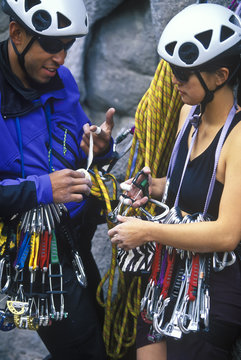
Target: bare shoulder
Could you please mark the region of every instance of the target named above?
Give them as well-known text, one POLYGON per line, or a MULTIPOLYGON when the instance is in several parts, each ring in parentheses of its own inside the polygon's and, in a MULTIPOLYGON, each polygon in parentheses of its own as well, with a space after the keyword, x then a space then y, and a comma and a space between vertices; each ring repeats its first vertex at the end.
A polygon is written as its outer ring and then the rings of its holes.
POLYGON ((241 140, 241 120, 231 131, 226 141, 228 153, 229 152, 233 153, 234 152, 240 156, 241 148, 241 143, 240 138, 241 140))
POLYGON ((178 132, 179 132, 183 125, 186 119, 189 114, 190 110, 191 110, 192 106, 185 104, 184 104, 181 109, 180 112, 178 128, 178 132))

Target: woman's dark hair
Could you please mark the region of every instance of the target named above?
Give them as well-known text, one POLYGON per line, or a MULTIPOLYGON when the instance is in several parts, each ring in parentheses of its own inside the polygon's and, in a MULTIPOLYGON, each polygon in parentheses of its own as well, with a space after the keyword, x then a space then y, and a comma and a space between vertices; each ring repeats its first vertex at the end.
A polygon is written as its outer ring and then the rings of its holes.
POLYGON ((204 65, 199 68, 199 71, 202 71, 212 73, 218 70, 219 68, 224 67, 228 68, 229 72, 229 77, 227 81, 227 82, 231 88, 232 86, 232 88, 236 85, 238 85, 237 99, 237 103, 241 105, 241 59, 239 55, 234 55, 236 56, 229 56, 213 60, 207 64, 204 65))
POLYGON ((212 73, 218 70, 219 68, 224 67, 228 68, 229 72, 229 75, 228 82, 230 86, 234 86, 237 80, 238 75, 238 71, 240 67, 241 63, 241 59, 239 55, 235 55, 237 56, 226 57, 214 60, 215 61, 210 61, 209 63, 204 65, 199 68, 199 71, 202 71, 212 73))

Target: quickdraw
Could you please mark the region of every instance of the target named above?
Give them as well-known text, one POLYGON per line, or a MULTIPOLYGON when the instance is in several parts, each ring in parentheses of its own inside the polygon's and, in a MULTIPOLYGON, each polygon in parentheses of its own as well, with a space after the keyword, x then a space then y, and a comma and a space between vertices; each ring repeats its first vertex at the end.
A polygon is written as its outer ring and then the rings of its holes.
MULTIPOLYGON (((3 221, 0 221, 0 293, 5 294, 7 299, 5 307, 0 310, 0 330, 4 331, 8 331, 16 327, 20 329, 38 330, 39 326, 50 326, 53 321, 58 321, 69 316, 64 309, 64 299, 63 276, 62 267, 59 259, 57 241, 55 233, 56 224, 59 228, 64 214, 67 214, 67 210, 64 204, 51 204, 49 205, 40 205, 36 208, 28 211, 19 218, 15 218, 14 221, 9 220, 8 227, 4 225, 3 221), (56 304, 60 304, 58 309, 56 304)), ((86 280, 83 265, 80 257, 77 251, 72 251, 74 268, 78 281, 84 286, 86 286, 86 280)), ((65 233, 62 240, 69 242, 69 239, 65 239, 65 233)))
POLYGON ((46 293, 50 295, 50 307, 51 311, 50 314, 50 318, 57 321, 67 317, 68 313, 64 312, 64 293, 66 293, 63 289, 63 276, 62 267, 59 261, 56 237, 54 232, 52 232, 51 251, 51 261, 49 265, 49 275, 48 273, 49 281, 49 286, 50 290, 46 293), (55 296, 59 296, 58 295, 60 296, 60 307, 59 311, 56 310, 55 301, 54 302, 55 296), (54 290, 53 279, 58 280, 59 284, 58 283, 57 288, 59 290, 54 290))

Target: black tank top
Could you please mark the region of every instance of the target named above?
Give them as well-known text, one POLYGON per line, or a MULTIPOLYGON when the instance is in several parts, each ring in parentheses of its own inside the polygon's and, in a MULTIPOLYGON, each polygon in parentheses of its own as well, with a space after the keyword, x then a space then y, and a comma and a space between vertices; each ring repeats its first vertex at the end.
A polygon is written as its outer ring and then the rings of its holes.
MULTIPOLYGON (((179 205, 180 209, 190 214, 193 214, 197 212, 203 212, 214 165, 215 153, 218 142, 222 129, 220 129, 211 143, 204 152, 188 163, 183 180, 179 198, 179 205)), ((180 181, 182 173, 188 150, 188 137, 191 130, 191 124, 189 124, 181 140, 179 150, 171 177, 168 191, 167 204, 171 208, 174 204, 180 181)), ((215 183, 213 192, 208 210, 208 214, 213 216, 216 220, 218 216, 219 204, 223 189, 223 184, 216 180, 215 183)), ((226 136, 227 137, 230 132, 241 119, 241 112, 238 112, 235 116, 233 120, 226 136)))

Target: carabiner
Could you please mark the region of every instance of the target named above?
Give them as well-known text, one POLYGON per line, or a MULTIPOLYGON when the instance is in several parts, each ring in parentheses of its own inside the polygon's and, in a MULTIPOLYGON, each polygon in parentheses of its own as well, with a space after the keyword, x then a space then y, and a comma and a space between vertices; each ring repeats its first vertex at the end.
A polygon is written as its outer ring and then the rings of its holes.
POLYGON ((153 318, 153 326, 158 333, 162 335, 164 335, 164 329, 161 328, 164 319, 165 311, 165 310, 169 303, 171 299, 169 297, 163 300, 163 295, 161 295, 159 301, 158 299, 157 307, 157 311, 154 313, 153 318))
POLYGON ((6 264, 6 259, 4 258, 3 257, 0 261, 0 293, 5 293, 8 289, 10 285, 11 278, 10 269, 10 264, 8 261, 6 264), (6 265, 6 275, 7 279, 5 284, 2 288, 2 283, 1 285, 3 274, 4 268, 6 265))
POLYGON ((54 264, 54 266, 58 266, 58 271, 57 273, 53 273, 53 264, 49 264, 49 281, 50 291, 45 292, 50 295, 50 299, 51 303, 50 308, 51 309, 50 318, 51 318, 57 321, 58 320, 62 320, 63 317, 67 317, 67 313, 64 312, 64 295, 65 291, 63 291, 63 277, 62 266, 59 264, 54 264), (54 300, 54 295, 60 295, 60 310, 56 311, 54 300), (60 283, 59 290, 53 290, 53 286, 52 281, 53 277, 59 279, 60 283))
POLYGON ((169 211, 169 207, 165 204, 154 199, 147 200, 159 207, 164 209, 164 210, 161 214, 153 216, 153 215, 144 208, 142 207, 139 208, 145 215, 149 221, 156 222, 160 222, 161 220, 161 219, 165 218, 169 211))
POLYGON ((217 252, 214 252, 213 255, 213 267, 214 271, 218 272, 223 270, 226 266, 230 266, 234 264, 236 260, 236 256, 234 252, 232 251, 230 252, 225 252, 224 251, 222 260, 219 260, 217 252), (229 255, 231 256, 231 260, 227 261, 227 259, 229 255))
POLYGON ((141 300, 140 311, 143 311, 145 307, 147 301, 149 297, 149 293, 151 290, 152 281, 149 281, 146 287, 146 288, 143 298, 141 300))
POLYGON ((85 273, 84 268, 81 257, 80 256, 78 252, 79 251, 73 250, 72 252, 73 258, 72 262, 75 272, 77 279, 80 284, 81 285, 86 288, 87 286, 87 279, 85 273))

